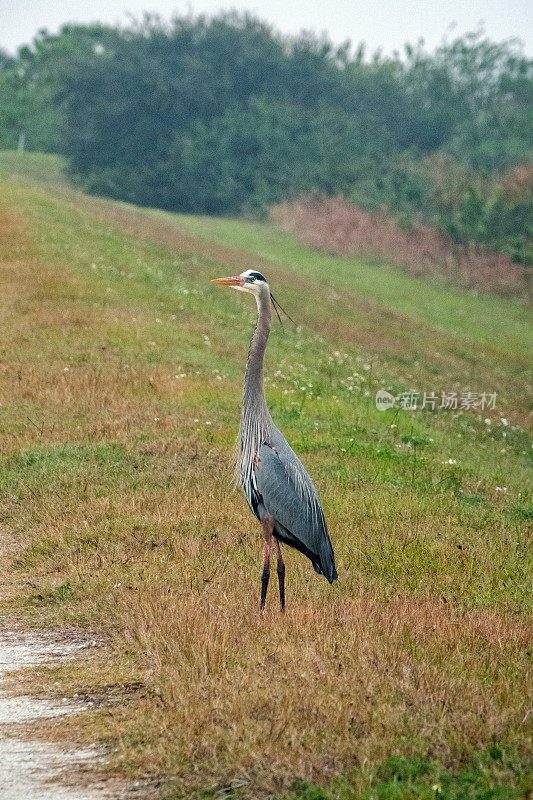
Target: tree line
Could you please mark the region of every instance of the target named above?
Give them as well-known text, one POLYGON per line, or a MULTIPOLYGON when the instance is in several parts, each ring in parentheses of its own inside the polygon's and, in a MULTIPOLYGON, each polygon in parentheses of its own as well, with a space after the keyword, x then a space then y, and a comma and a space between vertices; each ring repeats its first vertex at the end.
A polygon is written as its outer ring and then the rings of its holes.
POLYGON ((420 221, 433 224, 459 244, 475 241, 505 252, 520 263, 531 263, 532 170, 529 166, 533 144, 533 66, 515 42, 494 43, 478 31, 445 43, 429 54, 421 43, 395 55, 367 54, 364 47, 336 46, 326 38, 305 34, 295 37, 282 36, 257 18, 231 13, 212 18, 185 16, 166 23, 154 17, 124 29, 100 25, 68 25, 55 36, 44 31, 12 58, 0 53, 0 148, 15 148, 23 131, 28 149, 63 153, 72 177, 93 193, 177 211, 217 214, 259 214, 275 203, 309 193, 322 196, 341 195, 365 210, 388 209, 406 227, 420 221))

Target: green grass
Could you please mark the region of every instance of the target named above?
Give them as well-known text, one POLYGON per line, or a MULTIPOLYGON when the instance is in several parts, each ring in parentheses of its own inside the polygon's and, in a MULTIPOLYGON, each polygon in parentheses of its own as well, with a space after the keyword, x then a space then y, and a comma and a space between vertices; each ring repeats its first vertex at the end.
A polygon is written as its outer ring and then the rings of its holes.
POLYGON ((527 430, 530 331, 524 305, 408 277, 391 265, 328 257, 309 250, 267 224, 179 216, 88 198, 67 187, 54 157, 0 153, 0 277, 3 305, 0 323, 1 522, 10 545, 0 567, 7 588, 1 607, 33 624, 82 626, 106 635, 109 647, 101 657, 32 676, 42 690, 105 695, 105 686, 144 686, 111 715, 99 707, 64 727, 64 736, 108 745, 111 774, 163 777, 163 797, 197 797, 232 791, 235 797, 289 797, 294 778, 303 781, 293 798, 406 800, 411 797, 524 798, 524 786, 531 599, 531 438, 527 430), (255 314, 253 304, 208 280, 258 265, 299 326, 273 327, 265 363, 267 397, 274 418, 308 468, 322 495, 341 579, 333 588, 312 574, 300 554, 287 553, 288 613, 280 620, 272 590, 264 619, 256 615, 262 539, 240 493, 232 493, 232 448, 237 430, 243 368, 255 314), (496 410, 377 411, 373 397, 380 387, 394 391, 497 391, 496 410))
POLYGON ((531 778, 530 763, 493 745, 488 750, 473 754, 467 765, 457 770, 444 770, 437 764, 426 759, 391 756, 369 774, 369 770, 357 770, 350 776, 340 780, 329 790, 310 785, 302 785, 291 794, 278 800, 517 800, 527 796, 531 789, 531 778))
POLYGON ((49 185, 56 189, 66 183, 63 173, 64 161, 60 156, 50 154, 46 155, 38 153, 25 153, 21 154, 15 151, 0 151, 0 176, 7 179, 25 180, 42 185, 49 185))
POLYGON ((390 265, 370 260, 332 257, 302 246, 289 234, 278 231, 270 225, 217 218, 180 216, 178 221, 200 238, 206 238, 232 247, 241 248, 275 263, 287 270, 318 279, 339 290, 349 289, 415 321, 423 320, 433 327, 437 339, 439 330, 489 345, 519 349, 526 340, 533 344, 528 307, 524 305, 500 298, 440 284, 430 280, 411 277, 390 265))

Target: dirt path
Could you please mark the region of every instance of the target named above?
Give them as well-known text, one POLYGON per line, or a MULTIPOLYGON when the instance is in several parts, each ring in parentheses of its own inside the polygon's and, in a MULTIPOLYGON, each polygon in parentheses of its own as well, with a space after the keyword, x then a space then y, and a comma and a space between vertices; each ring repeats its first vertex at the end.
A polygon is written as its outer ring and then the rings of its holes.
MULTIPOLYGON (((81 749, 40 741, 32 737, 31 724, 36 720, 81 713, 87 708, 84 704, 66 700, 62 703, 30 696, 13 697, 12 692, 6 690, 6 676, 14 671, 58 662, 83 656, 88 650, 99 643, 92 638, 78 633, 61 631, 29 632, 21 630, 14 619, 0 617, 0 800, 120 800, 144 798, 141 781, 129 787, 114 781, 80 785, 75 775, 104 757, 103 751, 96 748, 81 749)), ((17 542, 3 529, 0 533, 0 558, 10 557, 17 549, 17 542)), ((0 576, 0 600, 15 592, 15 586, 8 577, 10 570, 0 576)))
POLYGON ((102 784, 82 787, 67 785, 65 778, 69 771, 77 770, 102 757, 102 753, 95 748, 84 750, 41 742, 12 735, 13 725, 27 724, 28 728, 33 720, 54 717, 60 715, 81 713, 83 706, 67 702, 60 704, 30 696, 12 697, 4 689, 6 674, 14 670, 52 663, 80 655, 95 643, 83 636, 48 633, 30 633, 13 630, 0 630, 0 800, 108 800, 130 796, 125 789, 102 784))

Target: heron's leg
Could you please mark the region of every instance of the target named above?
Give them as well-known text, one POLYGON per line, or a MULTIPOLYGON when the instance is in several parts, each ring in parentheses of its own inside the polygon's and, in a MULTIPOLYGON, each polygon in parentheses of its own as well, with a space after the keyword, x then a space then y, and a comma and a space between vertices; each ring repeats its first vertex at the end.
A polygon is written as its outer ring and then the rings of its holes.
POLYGON ((282 556, 279 540, 275 537, 277 556, 277 570, 279 586, 279 593, 280 597, 281 611, 284 612, 285 608, 285 567, 282 556))
POLYGON ((265 539, 265 544, 264 567, 261 579, 262 588, 261 589, 261 597, 260 610, 264 609, 270 574, 270 559, 272 540, 272 534, 274 525, 272 519, 265 518, 261 520, 265 539))

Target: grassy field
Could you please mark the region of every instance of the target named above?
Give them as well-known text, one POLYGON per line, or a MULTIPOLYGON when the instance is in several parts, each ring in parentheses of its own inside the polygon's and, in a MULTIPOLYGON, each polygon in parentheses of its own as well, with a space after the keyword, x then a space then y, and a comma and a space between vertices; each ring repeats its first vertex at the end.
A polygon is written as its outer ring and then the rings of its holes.
POLYGON ((109 774, 147 782, 163 798, 271 798, 408 800, 429 797, 510 800, 527 796, 531 748, 531 438, 526 431, 531 409, 531 327, 526 306, 407 276, 390 265, 328 257, 305 248, 267 224, 176 216, 82 196, 66 186, 52 157, 0 153, 0 437, 2 614, 22 616, 28 626, 78 627, 104 634, 109 645, 84 662, 34 670, 21 682, 35 691, 82 695, 95 704, 82 717, 66 719, 42 734, 107 745, 109 774), (287 613, 281 617, 272 586, 263 617, 258 614, 262 552, 261 531, 232 482, 232 449, 236 434, 244 363, 256 312, 251 299, 209 284, 209 278, 259 267, 298 326, 274 326, 266 357, 266 392, 273 416, 308 468, 320 490, 336 554, 340 581, 331 588, 297 552, 287 552, 287 613), (450 392, 497 393, 495 409, 376 410, 376 390, 434 392, 450 392))

